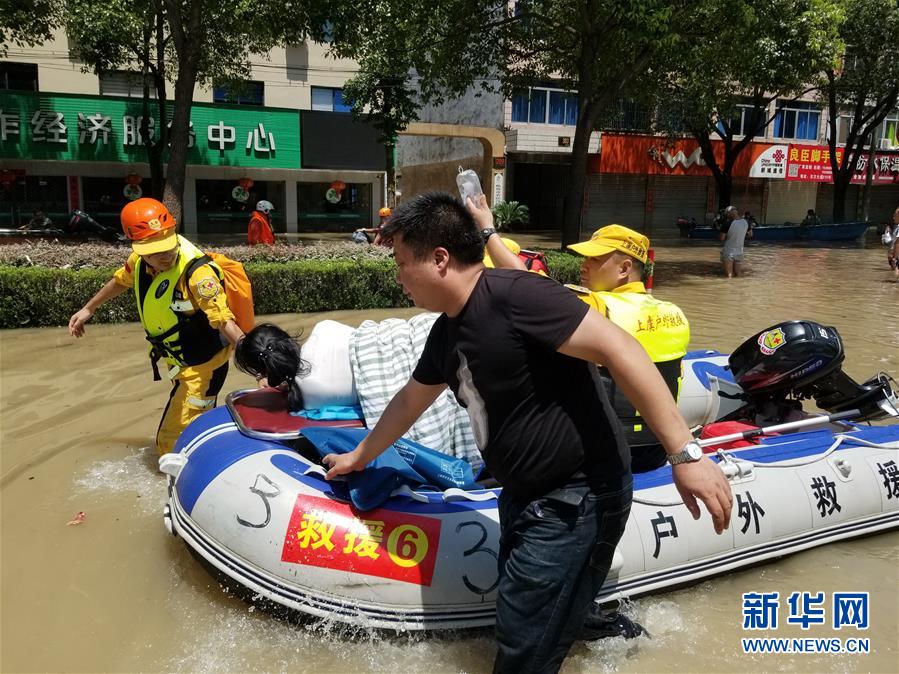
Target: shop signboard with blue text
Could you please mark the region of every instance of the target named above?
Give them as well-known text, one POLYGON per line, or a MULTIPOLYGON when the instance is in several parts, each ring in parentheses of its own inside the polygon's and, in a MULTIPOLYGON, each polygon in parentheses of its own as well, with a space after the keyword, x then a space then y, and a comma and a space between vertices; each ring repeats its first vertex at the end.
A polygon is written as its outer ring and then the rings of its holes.
MULTIPOLYGON (((145 163, 148 156, 142 140, 143 109, 142 99, 134 98, 0 91, 0 158, 8 159, 145 163)), ((300 119, 298 110, 215 104, 193 103, 187 163, 197 165, 300 169, 300 119)), ((158 121, 152 117, 156 101, 151 103, 148 127, 151 138, 156 132, 158 121)))

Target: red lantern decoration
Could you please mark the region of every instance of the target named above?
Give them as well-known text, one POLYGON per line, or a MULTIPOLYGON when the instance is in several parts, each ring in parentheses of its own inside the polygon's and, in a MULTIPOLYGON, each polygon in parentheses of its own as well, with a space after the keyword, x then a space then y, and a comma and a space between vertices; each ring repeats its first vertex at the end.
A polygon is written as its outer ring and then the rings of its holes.
POLYGON ((244 190, 248 190, 253 187, 254 181, 250 178, 243 178, 238 181, 238 183, 244 190))
POLYGON ((346 183, 342 181, 338 180, 331 183, 330 188, 338 192, 343 192, 346 188, 346 183))
POLYGON ((130 185, 140 185, 143 179, 140 175, 133 173, 129 173, 125 178, 126 183, 130 185))
POLYGON ((8 189, 10 185, 14 183, 16 179, 16 175, 12 170, 5 169, 0 172, 0 183, 3 187, 8 189))

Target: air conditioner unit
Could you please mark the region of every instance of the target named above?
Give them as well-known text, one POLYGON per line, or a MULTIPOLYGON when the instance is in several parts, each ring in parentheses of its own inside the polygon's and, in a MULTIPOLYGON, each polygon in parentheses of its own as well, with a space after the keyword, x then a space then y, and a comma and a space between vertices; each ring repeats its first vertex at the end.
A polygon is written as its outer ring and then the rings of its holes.
POLYGON ((889 150, 893 148, 893 144, 890 138, 884 138, 880 140, 880 150, 889 150))

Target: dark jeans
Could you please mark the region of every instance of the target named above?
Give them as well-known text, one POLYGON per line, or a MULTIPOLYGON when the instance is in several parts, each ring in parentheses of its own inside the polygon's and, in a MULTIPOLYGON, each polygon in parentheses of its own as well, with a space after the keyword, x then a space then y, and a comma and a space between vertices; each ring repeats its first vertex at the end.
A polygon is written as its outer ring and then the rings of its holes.
POLYGON ((616 545, 623 533, 630 509, 632 494, 632 478, 628 475, 613 484, 590 487, 584 480, 574 482, 533 501, 517 501, 504 492, 498 500, 501 530, 496 625, 497 654, 493 672, 556 672, 582 628, 590 607, 609 570, 616 545))

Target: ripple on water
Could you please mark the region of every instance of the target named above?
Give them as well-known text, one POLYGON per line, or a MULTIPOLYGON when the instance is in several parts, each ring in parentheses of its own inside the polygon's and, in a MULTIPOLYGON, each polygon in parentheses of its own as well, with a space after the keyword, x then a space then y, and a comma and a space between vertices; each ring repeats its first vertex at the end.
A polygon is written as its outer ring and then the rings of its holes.
POLYGON ((155 449, 150 447, 142 447, 121 458, 96 461, 86 466, 84 472, 74 479, 73 499, 88 493, 101 500, 106 494, 109 498, 115 498, 125 493, 137 493, 141 495, 136 507, 146 513, 159 514, 166 502, 165 476, 156 469, 157 454, 155 449))

